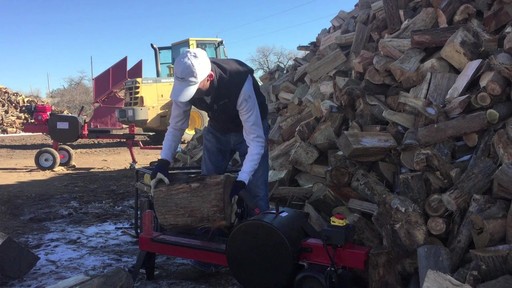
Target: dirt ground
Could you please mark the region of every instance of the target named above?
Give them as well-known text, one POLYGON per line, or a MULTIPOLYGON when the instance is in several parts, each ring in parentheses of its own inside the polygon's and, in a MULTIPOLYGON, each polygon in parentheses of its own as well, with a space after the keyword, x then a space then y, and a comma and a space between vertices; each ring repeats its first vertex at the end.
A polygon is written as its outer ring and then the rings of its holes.
MULTIPOLYGON (((22 279, 8 279, 0 277, 0 287, 46 287, 73 276, 83 274, 90 276, 100 274, 117 267, 127 268, 134 264, 138 253, 137 239, 133 235, 134 196, 135 170, 130 168, 131 158, 124 142, 109 140, 80 140, 69 145, 75 152, 74 165, 65 168, 59 167, 51 171, 41 171, 34 165, 34 156, 39 149, 51 146, 51 140, 43 135, 29 135, 25 136, 0 136, 0 232, 9 235, 41 258, 34 268, 22 279)), ((173 280, 173 272, 186 263, 181 259, 157 255, 156 280, 146 281, 142 271, 134 286, 138 287, 240 287, 227 270, 212 276, 193 281, 173 280)), ((144 167, 158 158, 159 150, 142 150, 135 147, 135 155, 138 162, 137 167, 144 167)))

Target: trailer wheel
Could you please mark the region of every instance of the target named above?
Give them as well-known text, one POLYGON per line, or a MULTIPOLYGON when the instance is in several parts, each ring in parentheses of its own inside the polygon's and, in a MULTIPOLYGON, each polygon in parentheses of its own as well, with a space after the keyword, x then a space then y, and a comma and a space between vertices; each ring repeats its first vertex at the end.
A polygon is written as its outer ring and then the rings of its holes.
POLYGON ((58 148, 58 152, 60 160, 60 166, 68 166, 72 164, 74 159, 74 151, 69 146, 65 145, 60 145, 58 148))
POLYGON ((60 157, 58 152, 51 148, 42 148, 36 153, 35 158, 35 165, 40 169, 44 171, 47 170, 51 170, 56 168, 60 163, 60 157))
POLYGON ((189 125, 184 134, 182 138, 183 141, 188 142, 191 140, 195 133, 195 129, 199 129, 203 130, 207 125, 209 120, 207 113, 203 111, 199 110, 195 108, 192 108, 189 121, 189 125))

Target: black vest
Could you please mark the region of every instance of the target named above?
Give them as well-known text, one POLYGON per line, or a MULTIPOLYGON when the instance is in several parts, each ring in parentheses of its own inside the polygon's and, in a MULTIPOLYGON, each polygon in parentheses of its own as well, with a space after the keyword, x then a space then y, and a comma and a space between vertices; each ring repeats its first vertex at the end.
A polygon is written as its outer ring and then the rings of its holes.
POLYGON ((243 128, 241 120, 238 114, 237 103, 241 90, 249 74, 253 80, 253 86, 259 108, 262 121, 267 120, 268 108, 266 103, 266 99, 260 89, 257 81, 253 74, 253 69, 241 61, 234 59, 211 59, 212 69, 215 75, 215 80, 210 84, 214 86, 208 102, 205 98, 194 99, 195 97, 189 101, 192 105, 199 109, 207 112, 209 119, 209 126, 220 132, 229 133, 237 132, 238 133, 242 132, 243 128))

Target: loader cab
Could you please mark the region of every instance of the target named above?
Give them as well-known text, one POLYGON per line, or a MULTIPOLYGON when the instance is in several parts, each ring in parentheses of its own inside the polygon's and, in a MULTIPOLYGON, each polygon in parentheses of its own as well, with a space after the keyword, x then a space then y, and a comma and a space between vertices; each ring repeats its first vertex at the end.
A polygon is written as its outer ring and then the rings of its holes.
POLYGON ((150 44, 154 51, 155 57, 156 77, 173 77, 174 72, 173 67, 175 59, 183 52, 187 49, 200 48, 206 51, 210 58, 227 58, 224 45, 222 40, 218 38, 190 38, 174 43, 170 46, 157 47, 153 44, 150 44))

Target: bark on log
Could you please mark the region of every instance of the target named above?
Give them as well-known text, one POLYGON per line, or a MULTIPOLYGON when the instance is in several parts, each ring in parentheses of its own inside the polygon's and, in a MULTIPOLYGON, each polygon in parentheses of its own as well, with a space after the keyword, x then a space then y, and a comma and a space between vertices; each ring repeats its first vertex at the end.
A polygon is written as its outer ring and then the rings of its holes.
POLYGON ((460 28, 451 36, 441 50, 439 54, 461 72, 468 62, 476 59, 480 54, 480 50, 482 47, 482 39, 476 30, 471 25, 467 25, 460 28))
POLYGON ((160 224, 165 229, 176 229, 197 227, 205 225, 210 227, 219 225, 230 222, 231 208, 231 204, 229 200, 229 193, 234 177, 230 175, 226 174, 225 175, 207 176, 196 175, 170 184, 172 185, 158 187, 154 189, 153 194, 154 208, 160 224))
POLYGON ((482 280, 487 281, 505 275, 512 273, 512 245, 501 245, 499 246, 490 247, 479 249, 475 249, 470 251, 472 259, 481 263, 484 268, 481 272, 482 280))

